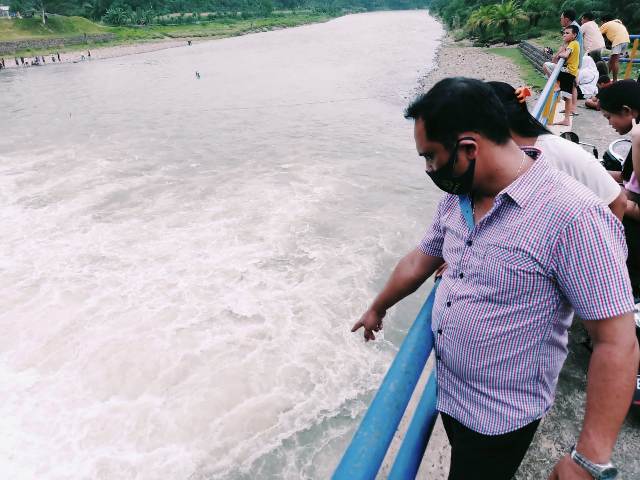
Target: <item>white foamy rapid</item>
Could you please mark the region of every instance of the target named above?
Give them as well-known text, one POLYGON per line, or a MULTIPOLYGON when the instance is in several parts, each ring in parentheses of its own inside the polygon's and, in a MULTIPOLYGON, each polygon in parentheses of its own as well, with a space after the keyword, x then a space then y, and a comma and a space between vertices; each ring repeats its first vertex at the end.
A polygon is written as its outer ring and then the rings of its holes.
POLYGON ((324 24, 229 39, 131 57, 2 72, 0 76, 0 252, 0 472, 9 479, 102 479, 325 478, 330 474, 421 300, 410 300, 391 315, 383 341, 366 345, 349 331, 398 258, 418 241, 439 195, 427 181, 414 150, 411 125, 401 115, 419 76, 431 67, 442 28, 423 11, 352 15, 324 24))

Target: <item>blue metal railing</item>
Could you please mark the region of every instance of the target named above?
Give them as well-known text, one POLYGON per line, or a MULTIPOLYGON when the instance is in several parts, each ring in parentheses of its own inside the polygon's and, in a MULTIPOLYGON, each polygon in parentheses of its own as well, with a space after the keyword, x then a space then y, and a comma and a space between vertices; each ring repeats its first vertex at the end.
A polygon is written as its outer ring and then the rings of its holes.
MULTIPOLYGON (((438 282, 435 285, 408 333, 371 404, 333 476, 333 480, 365 480, 374 479, 380 467, 433 347, 433 338, 431 328, 431 313, 438 282)), ((437 415, 435 407, 435 376, 432 372, 422 397, 403 442, 389 477, 402 480, 415 477, 437 415)))
POLYGON ((536 103, 532 112, 532 115, 546 125, 550 113, 555 112, 555 105, 558 95, 555 89, 558 76, 565 62, 564 58, 560 58, 553 71, 548 79, 542 92, 536 103))

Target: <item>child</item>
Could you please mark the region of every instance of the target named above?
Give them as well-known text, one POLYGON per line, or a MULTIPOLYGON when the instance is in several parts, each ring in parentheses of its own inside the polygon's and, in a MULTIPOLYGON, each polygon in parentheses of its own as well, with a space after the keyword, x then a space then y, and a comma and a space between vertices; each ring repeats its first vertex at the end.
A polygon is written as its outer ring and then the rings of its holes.
MULTIPOLYGON (((599 92, 600 91, 608 86, 612 84, 609 75, 601 75, 598 79, 597 87, 599 92)), ((597 96, 585 100, 585 108, 592 109, 600 111, 600 104, 599 100, 597 96)))
MULTIPOLYGON (((570 118, 573 107, 572 94, 578 72, 580 57, 581 53, 579 44, 576 40, 579 31, 577 26, 571 24, 564 28, 563 33, 563 45, 553 58, 554 64, 561 58, 565 58, 565 63, 558 77, 560 85, 560 92, 565 101, 564 120, 554 124, 558 125, 571 126, 570 118)), ((550 75, 555 65, 546 62, 544 66, 545 74, 550 75)))

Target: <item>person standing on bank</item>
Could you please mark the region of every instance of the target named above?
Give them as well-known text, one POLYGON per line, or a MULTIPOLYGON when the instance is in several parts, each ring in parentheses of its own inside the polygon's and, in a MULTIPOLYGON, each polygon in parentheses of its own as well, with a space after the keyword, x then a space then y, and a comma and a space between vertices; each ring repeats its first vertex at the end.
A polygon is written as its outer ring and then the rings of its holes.
POLYGON ((602 35, 607 38, 611 45, 611 53, 609 59, 609 71, 614 82, 616 82, 618 78, 619 66, 619 58, 624 55, 630 40, 629 34, 626 28, 619 19, 615 19, 610 15, 603 15, 602 19, 603 23, 600 28, 602 35))
POLYGON ((574 97, 577 99, 577 89, 576 80, 579 70, 580 60, 582 53, 580 46, 576 39, 579 31, 579 28, 572 24, 563 29, 563 45, 559 51, 554 55, 551 62, 545 62, 543 65, 543 70, 547 76, 550 76, 560 58, 565 59, 565 64, 559 74, 558 79, 560 86, 560 95, 565 101, 564 119, 553 124, 557 125, 571 126, 571 117, 578 101, 576 100, 574 104, 574 97))
POLYGON ((511 138, 505 112, 491 88, 481 81, 459 77, 442 80, 408 107, 406 117, 415 120, 414 135, 418 154, 425 159, 427 175, 444 192, 433 221, 419 245, 399 262, 383 289, 351 331, 364 329, 364 340, 374 340, 387 310, 418 288, 445 261, 449 264, 436 293, 432 318, 438 389, 437 405, 451 446, 450 480, 471 479, 511 480, 530 444, 541 418, 551 407, 558 376, 567 354, 567 333, 574 309, 595 342, 588 375, 586 414, 576 446, 555 465, 550 479, 590 479, 598 472, 616 475, 610 460, 615 441, 630 404, 640 355, 634 333, 633 300, 625 264, 626 250, 621 223, 588 189, 547 164, 540 149, 519 147, 511 138))
MULTIPOLYGON (((584 53, 584 38, 582 29, 580 23, 578 23, 575 9, 567 9, 562 11, 560 19, 560 23, 563 29, 565 29, 570 25, 577 27, 576 40, 580 48, 580 52, 578 68, 582 68, 582 60, 584 53)), ((571 114, 576 114, 576 110, 578 97, 577 90, 577 84, 573 86, 572 95, 572 105, 571 114)))
POLYGON ((581 18, 581 29, 583 36, 584 51, 593 58, 594 62, 600 61, 602 56, 602 50, 605 46, 604 39, 595 20, 595 15, 591 12, 585 12, 581 18))

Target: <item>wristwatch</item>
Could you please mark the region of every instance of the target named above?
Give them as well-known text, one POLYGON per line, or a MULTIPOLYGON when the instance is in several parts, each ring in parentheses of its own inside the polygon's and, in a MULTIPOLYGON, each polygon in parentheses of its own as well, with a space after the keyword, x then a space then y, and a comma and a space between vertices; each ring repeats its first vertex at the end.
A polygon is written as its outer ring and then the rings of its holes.
POLYGON ((611 462, 604 464, 595 464, 577 452, 575 445, 571 449, 570 455, 573 461, 584 469, 596 480, 609 480, 617 478, 618 474, 618 471, 611 462))

